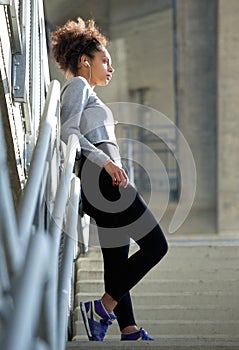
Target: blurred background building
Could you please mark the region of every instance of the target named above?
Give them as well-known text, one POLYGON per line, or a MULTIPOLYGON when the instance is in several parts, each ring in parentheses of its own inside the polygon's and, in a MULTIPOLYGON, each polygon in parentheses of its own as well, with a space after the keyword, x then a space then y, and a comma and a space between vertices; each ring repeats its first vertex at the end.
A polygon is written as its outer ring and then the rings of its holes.
MULTIPOLYGON (((193 153, 196 165, 197 179, 197 189, 193 209, 185 225, 180 228, 186 232, 215 232, 237 230, 239 226, 239 197, 238 126, 237 97, 239 88, 237 83, 239 44, 237 32, 238 0, 204 0, 200 1, 184 0, 153 0, 149 1, 133 0, 106 0, 102 1, 90 0, 67 1, 53 0, 45 2, 46 17, 49 31, 64 23, 68 19, 76 19, 78 15, 86 19, 93 18, 110 40, 110 50, 116 71, 109 87, 96 92, 107 102, 134 102, 148 106, 164 114, 177 125, 185 137, 193 153)), ((177 183, 173 181, 175 174, 173 170, 175 164, 171 163, 171 185, 178 192, 177 183)), ((62 77, 51 62, 51 74, 62 81, 62 77)))

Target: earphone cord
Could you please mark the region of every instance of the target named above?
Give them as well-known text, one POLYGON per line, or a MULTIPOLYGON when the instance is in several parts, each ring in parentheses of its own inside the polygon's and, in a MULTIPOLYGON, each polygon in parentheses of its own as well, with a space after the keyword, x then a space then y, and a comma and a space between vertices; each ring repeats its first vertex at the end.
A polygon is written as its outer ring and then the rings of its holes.
MULTIPOLYGON (((87 80, 90 85, 92 75, 92 71, 91 66, 87 61, 87 65, 89 69, 89 78, 87 80)), ((76 67, 79 69, 80 69, 80 66, 76 67)))
POLYGON ((92 75, 91 66, 89 66, 89 77, 88 82, 90 85, 92 75))

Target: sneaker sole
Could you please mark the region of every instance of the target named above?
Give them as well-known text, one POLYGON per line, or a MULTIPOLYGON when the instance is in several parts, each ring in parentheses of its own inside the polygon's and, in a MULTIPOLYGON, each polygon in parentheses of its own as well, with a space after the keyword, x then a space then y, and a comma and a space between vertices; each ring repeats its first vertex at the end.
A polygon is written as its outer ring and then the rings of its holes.
POLYGON ((90 328, 89 324, 86 310, 85 305, 83 302, 80 302, 80 306, 82 317, 84 324, 87 335, 90 341, 94 340, 93 339, 93 338, 90 328))

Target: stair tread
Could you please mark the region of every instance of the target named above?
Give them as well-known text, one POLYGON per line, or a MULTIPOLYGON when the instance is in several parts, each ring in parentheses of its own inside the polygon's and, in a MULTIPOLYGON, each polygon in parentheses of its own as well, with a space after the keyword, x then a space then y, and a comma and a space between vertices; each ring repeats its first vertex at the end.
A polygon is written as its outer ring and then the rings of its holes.
MULTIPOLYGON (((131 291, 137 322, 145 327, 157 342, 149 342, 149 345, 144 342, 136 345, 131 342, 128 348, 132 350, 136 347, 143 350, 148 348, 164 350, 183 350, 187 348, 211 350, 222 350, 239 349, 239 306, 238 301, 239 279, 239 244, 233 246, 231 243, 225 246, 220 242, 207 244, 203 242, 199 244, 195 242, 183 242, 179 244, 170 242, 171 246, 167 258, 158 265, 136 286, 131 291), (161 331, 163 335, 156 336, 161 331)), ((80 301, 90 300, 99 298, 103 289, 103 264, 100 250, 96 249, 77 263, 77 273, 78 283, 76 287, 75 329, 76 333, 74 339, 84 343, 80 348, 98 349, 98 347, 90 348, 85 334, 78 305, 80 301)), ((127 348, 125 343, 119 341, 119 330, 116 322, 108 331, 103 348, 118 348, 119 350, 127 348)), ((132 251, 137 249, 132 246, 132 251)))
MULTIPOLYGON (((141 319, 140 322, 143 323, 150 325, 154 325, 171 324, 176 324, 174 323, 181 324, 234 324, 232 325, 237 324, 239 325, 239 319, 237 320, 216 320, 200 319, 202 320, 189 319, 165 320, 167 319, 161 320, 145 320, 141 319)), ((76 323, 83 324, 83 321, 81 320, 77 320, 76 323)), ((113 327, 112 325, 111 329, 113 327)))
MULTIPOLYGON (((159 304, 161 305, 135 305, 134 310, 143 310, 141 311, 148 310, 152 310, 150 309, 159 310, 173 310, 177 309, 182 310, 186 309, 193 310, 206 310, 204 309, 214 310, 220 308, 220 310, 224 310, 233 309, 234 311, 235 307, 232 305, 227 306, 223 306, 216 304, 204 304, 196 305, 198 304, 191 305, 173 304, 169 305, 165 304, 167 305, 159 304)), ((76 309, 80 309, 79 305, 78 307, 77 305, 76 309)), ((239 318, 239 313, 238 315, 238 320, 239 318)))
POLYGON ((162 349, 160 350, 169 349, 186 349, 184 348, 193 349, 211 349, 216 350, 217 348, 222 350, 227 349, 238 349, 239 341, 227 340, 210 339, 206 338, 198 339, 184 339, 176 338, 174 339, 162 339, 158 341, 150 342, 151 341, 131 342, 122 342, 118 340, 109 340, 102 342, 97 342, 81 341, 77 342, 77 341, 67 343, 67 350, 80 349, 78 348, 86 349, 88 348, 93 350, 94 349, 96 350, 101 348, 104 349, 110 349, 115 348, 119 350, 124 349, 143 349, 145 350, 150 348, 153 349, 162 349))
MULTIPOLYGON (((238 292, 234 292, 214 291, 194 291, 174 292, 138 292, 132 291, 131 295, 134 296, 146 296, 148 297, 153 296, 157 296, 161 297, 166 296, 176 296, 183 295, 187 296, 194 295, 205 295, 220 296, 218 295, 225 296, 238 296, 238 292)), ((84 296, 95 297, 97 293, 93 292, 81 292, 76 294, 77 297, 84 296)))

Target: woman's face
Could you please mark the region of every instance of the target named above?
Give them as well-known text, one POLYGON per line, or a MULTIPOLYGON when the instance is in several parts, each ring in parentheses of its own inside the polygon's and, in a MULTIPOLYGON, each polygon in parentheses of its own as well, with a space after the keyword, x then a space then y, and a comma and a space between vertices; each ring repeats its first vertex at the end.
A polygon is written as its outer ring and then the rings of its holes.
POLYGON ((107 85, 110 81, 114 72, 114 68, 112 66, 111 57, 107 49, 103 47, 102 51, 98 51, 94 53, 94 58, 90 60, 89 61, 90 66, 89 68, 91 76, 90 80, 90 84, 92 87, 97 85, 102 86, 103 86, 107 85))

